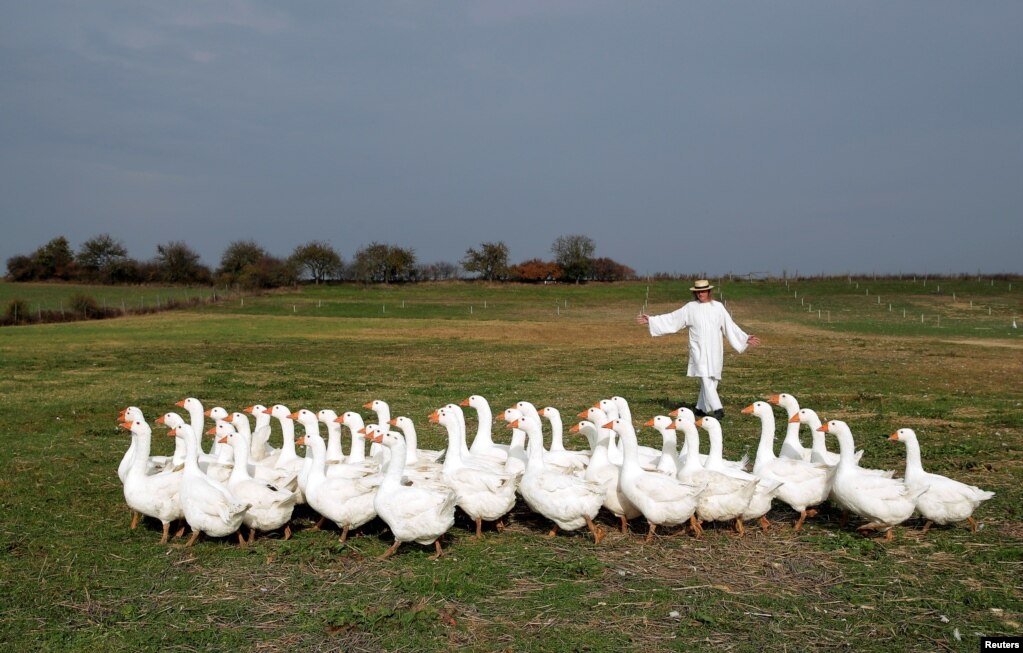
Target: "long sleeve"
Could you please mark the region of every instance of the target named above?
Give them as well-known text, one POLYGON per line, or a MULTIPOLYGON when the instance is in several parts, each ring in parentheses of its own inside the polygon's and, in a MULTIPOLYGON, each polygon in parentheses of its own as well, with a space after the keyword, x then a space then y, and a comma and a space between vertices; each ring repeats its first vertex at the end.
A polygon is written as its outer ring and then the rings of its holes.
POLYGON ((741 329, 733 320, 722 304, 722 312, 724 316, 724 333, 733 349, 739 353, 744 352, 748 346, 748 334, 741 329))
POLYGON ((660 315, 649 316, 649 331, 651 336, 659 336, 676 333, 689 326, 689 314, 686 305, 672 312, 660 315))

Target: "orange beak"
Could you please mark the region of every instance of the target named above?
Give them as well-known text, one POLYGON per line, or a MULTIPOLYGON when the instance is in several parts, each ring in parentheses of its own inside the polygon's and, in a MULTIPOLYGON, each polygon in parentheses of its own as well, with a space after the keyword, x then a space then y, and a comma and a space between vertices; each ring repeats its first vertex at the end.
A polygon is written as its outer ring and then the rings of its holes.
POLYGON ((123 429, 131 430, 132 423, 128 422, 124 422, 119 424, 120 427, 125 428, 123 429))
POLYGON ((703 417, 696 419, 695 424, 698 428, 702 428, 703 424, 703 417))
POLYGON ((161 415, 154 421, 157 423, 163 425, 165 424, 165 419, 163 415, 161 415))
POLYGON ((216 427, 209 428, 206 432, 207 435, 215 435, 216 433, 216 427))
POLYGON ((587 418, 588 416, 588 411, 581 411, 581 412, 577 414, 577 417, 583 418, 587 418))
POLYGON ((297 412, 290 413, 289 418, 293 420, 297 420, 299 416, 299 412, 295 411, 297 412))
POLYGON ((302 446, 306 444, 305 440, 305 436, 301 436, 295 440, 295 445, 298 446, 302 446))
POLYGON ((217 440, 218 443, 223 444, 227 444, 228 442, 228 438, 227 436, 223 436, 217 440))
POLYGON ((573 433, 578 433, 580 430, 580 426, 579 424, 575 424, 568 430, 573 433))
POLYGON ((754 406, 755 405, 751 404, 750 405, 742 409, 741 413, 746 414, 752 414, 754 411, 754 406))
POLYGON ((652 427, 655 425, 654 422, 655 421, 652 417, 651 419, 644 423, 644 426, 652 427))
POLYGON ((766 400, 770 403, 776 405, 780 404, 780 395, 776 394, 771 396, 766 400))
POLYGON ((888 436, 888 440, 893 441, 899 441, 899 436, 898 432, 894 432, 888 436))
POLYGON ((230 414, 223 420, 230 423, 233 423, 234 419, 233 414, 230 414))
POLYGON ((798 413, 796 413, 787 421, 790 423, 800 423, 800 417, 798 413))
POLYGON ((123 409, 119 414, 118 417, 118 421, 121 422, 126 419, 125 418, 127 409, 123 409))
POLYGON ((613 421, 610 421, 603 425, 602 428, 608 429, 612 429, 613 427, 613 421))
POLYGON ((511 428, 518 428, 519 426, 519 420, 516 419, 508 423, 508 427, 511 428))
POLYGON ((204 416, 209 417, 211 416, 212 409, 207 409, 204 413, 203 412, 204 416))
POLYGON ((367 434, 366 428, 364 427, 357 430, 357 433, 365 435, 367 434))
POLYGON ((825 423, 817 429, 817 431, 825 433, 829 433, 829 428, 827 423, 825 423))
POLYGON ((245 408, 244 407, 243 412, 250 414, 252 414, 254 410, 254 406, 249 406, 245 408))
POLYGON ((375 443, 380 444, 384 443, 383 442, 383 435, 379 433, 375 433, 374 435, 370 436, 370 440, 375 443))
POLYGON ((469 400, 470 399, 466 398, 459 403, 460 406, 466 407, 470 406, 469 400))
POLYGON ((171 437, 173 437, 177 435, 177 430, 178 429, 174 428, 168 431, 167 435, 171 437))
POLYGON ((373 402, 367 402, 367 403, 363 405, 363 408, 370 409, 374 408, 373 407, 373 402))
POLYGON ((175 403, 176 406, 183 407, 185 406, 185 400, 181 400, 175 403))
POLYGON ((669 416, 674 418, 677 417, 679 412, 677 408, 669 413, 669 416))
POLYGON ((389 424, 393 426, 397 426, 397 419, 399 418, 392 418, 389 422, 389 424))
POLYGON ((436 410, 431 413, 429 417, 429 421, 436 424, 439 423, 439 411, 436 410))

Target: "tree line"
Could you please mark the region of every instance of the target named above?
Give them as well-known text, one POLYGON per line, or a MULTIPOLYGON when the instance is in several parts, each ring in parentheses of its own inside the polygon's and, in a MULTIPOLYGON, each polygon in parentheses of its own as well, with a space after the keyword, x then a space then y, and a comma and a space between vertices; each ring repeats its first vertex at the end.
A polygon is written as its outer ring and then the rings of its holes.
POLYGON ((375 241, 360 248, 348 262, 327 242, 311 241, 297 247, 285 258, 275 257, 253 240, 237 240, 226 246, 216 270, 204 265, 196 252, 183 241, 171 241, 157 246, 155 257, 144 262, 130 257, 125 244, 108 234, 101 234, 84 241, 75 251, 65 236, 55 237, 29 254, 11 256, 7 261, 7 279, 15 282, 53 280, 106 284, 158 283, 200 285, 214 284, 252 289, 264 289, 295 285, 302 282, 352 281, 366 283, 402 283, 472 278, 490 281, 557 282, 617 281, 636 277, 634 270, 609 258, 595 256, 596 247, 592 239, 583 235, 560 235, 551 246, 552 260, 532 259, 513 264, 509 260, 509 249, 503 241, 481 243, 479 247, 468 249, 458 264, 446 262, 420 263, 414 250, 375 241))

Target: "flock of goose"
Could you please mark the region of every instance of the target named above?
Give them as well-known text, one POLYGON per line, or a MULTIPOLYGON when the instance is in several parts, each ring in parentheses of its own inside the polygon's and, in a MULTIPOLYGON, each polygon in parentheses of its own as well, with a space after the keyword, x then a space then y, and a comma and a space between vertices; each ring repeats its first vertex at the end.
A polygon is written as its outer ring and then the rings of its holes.
POLYGON ((749 520, 768 530, 767 514, 776 500, 799 513, 795 531, 827 500, 865 520, 858 532, 882 531, 889 542, 893 528, 918 511, 929 526, 967 521, 975 532, 974 509, 994 494, 922 469, 918 439, 912 429, 899 429, 888 438, 906 444, 905 477, 896 479, 892 471, 862 468, 848 424, 835 419, 824 423, 788 393, 753 403, 741 412, 761 419, 761 437, 751 470, 747 460, 723 460, 721 424, 712 416, 697 417, 685 406, 644 423, 661 433, 661 449, 639 445, 628 402, 620 396, 601 400, 582 412, 570 431, 588 439, 588 450, 566 449, 560 411, 522 401, 498 414, 510 430, 510 444, 494 442, 494 416, 487 400, 478 394, 434 410, 429 420, 447 430, 447 447, 441 451, 418 448, 415 424, 407 417, 391 418, 389 404, 378 399, 363 406, 375 412, 375 422, 367 424, 358 412, 313 411, 254 405, 233 414, 220 407, 205 410, 197 398, 177 402, 190 415, 187 422, 175 411, 155 419, 176 439, 173 456, 151 456, 151 428, 138 407, 125 408, 118 421, 133 435, 118 469, 127 504, 134 512, 131 527, 136 529, 140 514, 162 521, 165 544, 172 524, 182 519, 192 531, 188 547, 203 533, 215 537, 236 536, 243 546, 259 533, 281 530, 288 539, 293 508, 303 502, 322 517, 314 530, 330 519, 341 529, 341 542, 354 530, 379 516, 394 535, 394 544, 382 557, 391 556, 404 541, 432 545, 441 556, 440 537, 454 525, 456 506, 475 521, 477 539, 482 537, 482 522, 494 522, 498 531, 519 497, 534 511, 554 524, 548 535, 587 527, 598 544, 606 533, 593 519, 603 507, 616 517, 624 534, 630 520, 643 516, 648 525, 647 543, 659 527, 688 526, 698 538, 706 522, 732 522, 740 535, 749 520), (775 420, 772 404, 783 407, 788 415, 784 441, 775 455, 775 420), (474 409, 479 424, 474 438, 468 443, 464 408, 474 409), (809 425, 814 444, 806 449, 800 441, 800 427, 809 425), (838 439, 838 454, 825 448, 825 433, 838 439), (699 429, 707 432, 708 452, 700 453, 699 429), (275 419, 282 446, 269 445, 275 419), (347 456, 342 449, 342 433, 346 428, 351 437, 347 456), (204 433, 215 438, 208 452, 201 443, 204 433), (544 443, 545 424, 550 431, 549 446, 544 443), (295 421, 305 432, 296 438, 295 421), (207 416, 214 425, 205 430, 207 416))

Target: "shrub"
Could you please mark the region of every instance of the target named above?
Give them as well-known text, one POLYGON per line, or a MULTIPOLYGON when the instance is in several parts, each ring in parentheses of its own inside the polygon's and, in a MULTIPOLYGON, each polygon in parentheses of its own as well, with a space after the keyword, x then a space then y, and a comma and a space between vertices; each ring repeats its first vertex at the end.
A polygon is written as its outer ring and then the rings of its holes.
POLYGON ((69 300, 71 311, 85 318, 98 318, 104 313, 96 300, 92 296, 79 293, 72 296, 69 300))
POLYGON ((6 323, 11 324, 27 323, 29 320, 29 311, 27 301, 15 298, 8 303, 6 311, 6 323))

